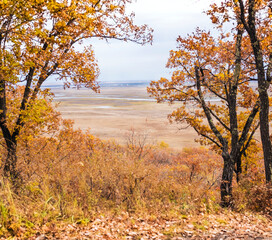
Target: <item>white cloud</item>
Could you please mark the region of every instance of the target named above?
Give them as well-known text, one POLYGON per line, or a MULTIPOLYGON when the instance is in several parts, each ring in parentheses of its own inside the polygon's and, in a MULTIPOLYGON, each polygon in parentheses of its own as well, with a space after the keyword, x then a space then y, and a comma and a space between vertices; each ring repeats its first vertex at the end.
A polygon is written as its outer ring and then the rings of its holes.
POLYGON ((176 39, 179 35, 183 36, 194 31, 197 26, 206 29, 211 29, 210 19, 202 12, 209 7, 209 5, 215 1, 199 0, 138 0, 128 7, 128 11, 132 11, 136 13, 135 23, 140 24, 147 24, 154 29, 154 42, 152 46, 140 46, 136 44, 117 41, 112 41, 109 43, 99 40, 92 41, 95 52, 101 71, 99 81, 111 81, 119 80, 123 81, 142 80, 156 80, 160 78, 169 76, 170 70, 165 68, 170 50, 175 48, 176 44, 176 39))

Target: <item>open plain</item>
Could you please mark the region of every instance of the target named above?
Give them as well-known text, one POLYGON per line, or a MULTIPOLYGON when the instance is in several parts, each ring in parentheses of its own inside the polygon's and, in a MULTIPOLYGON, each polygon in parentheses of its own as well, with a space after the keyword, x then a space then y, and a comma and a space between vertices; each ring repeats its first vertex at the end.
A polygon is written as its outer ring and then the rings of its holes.
POLYGON ((147 137, 147 142, 153 144, 163 142, 167 143, 170 147, 179 150, 185 147, 191 147, 199 145, 194 140, 197 136, 193 129, 175 124, 170 124, 166 116, 179 106, 177 104, 170 105, 166 103, 159 104, 153 99, 149 97, 144 86, 123 86, 121 87, 102 87, 100 93, 95 93, 88 89, 83 88, 79 89, 72 88, 68 89, 57 88, 53 89, 55 96, 54 101, 59 103, 57 108, 61 113, 64 118, 71 119, 75 122, 75 128, 81 128, 83 131, 89 129, 92 134, 103 139, 114 139, 121 144, 125 144, 129 135, 133 130, 136 135, 143 137, 147 137))

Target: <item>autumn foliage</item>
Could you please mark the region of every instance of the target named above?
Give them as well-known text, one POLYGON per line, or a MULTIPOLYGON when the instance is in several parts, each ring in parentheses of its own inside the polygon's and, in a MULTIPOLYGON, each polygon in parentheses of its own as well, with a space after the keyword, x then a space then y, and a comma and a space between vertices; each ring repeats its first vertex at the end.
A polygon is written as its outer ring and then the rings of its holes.
MULTIPOLYGON (((51 129, 51 134, 37 135, 33 138, 22 138, 18 143, 18 167, 24 183, 17 194, 14 195, 8 182, 1 180, 1 209, 1 236, 18 236, 27 234, 31 235, 35 233, 35 228, 59 221, 67 221, 71 223, 86 224, 103 213, 118 216, 127 212, 133 215, 172 219, 181 216, 185 219, 192 215, 207 214, 217 214, 221 211, 219 206, 220 200, 219 192, 222 164, 220 157, 211 151, 204 148, 185 149, 181 152, 175 152, 162 143, 156 145, 142 144, 141 134, 133 132, 129 133, 135 140, 133 145, 131 141, 125 147, 111 141, 103 141, 93 136, 88 132, 73 129, 73 123, 68 120, 59 119, 59 124, 51 129), (139 158, 139 149, 143 151, 139 158)), ((251 210, 268 212, 271 205, 268 195, 259 185, 259 181, 263 176, 263 170, 258 164, 261 158, 256 156, 254 162, 250 163, 245 167, 249 173, 244 175, 242 182, 239 186, 234 186, 234 192, 235 208, 240 211, 251 210), (254 191, 250 190, 254 185, 254 191)), ((5 148, 1 147, 1 154, 5 154, 5 148)))
POLYGON ((8 153, 4 166, 4 173, 7 177, 11 178, 15 185, 20 176, 16 169, 17 161, 17 140, 23 130, 26 121, 25 117, 32 109, 41 91, 41 86, 51 77, 63 81, 66 88, 71 85, 84 86, 98 92, 99 87, 96 81, 99 74, 99 69, 90 42, 91 38, 106 39, 115 39, 123 41, 131 41, 141 44, 152 42, 152 30, 145 25, 138 26, 133 23, 134 14, 127 14, 125 9, 130 0, 65 1, 32 0, 26 2, 22 1, 5 0, 0 2, 0 119, 0 125, 8 153), (23 84, 24 88, 21 97, 16 100, 20 102, 14 120, 14 124, 10 126, 8 113, 9 109, 8 100, 10 90, 15 89, 23 84))
MULTIPOLYGON (((41 230, 56 237, 54 230, 61 228, 58 223, 72 224, 62 232, 68 233, 91 222, 97 230, 98 226, 123 226, 119 229, 110 229, 111 235, 116 234, 117 239, 127 235, 125 228, 129 225, 130 230, 145 231, 148 237, 169 239, 174 236, 190 237, 207 230, 214 231, 214 224, 225 225, 231 218, 232 228, 239 223, 238 219, 244 222, 256 221, 254 227, 268 222, 267 217, 248 215, 248 211, 257 212, 271 217, 272 209, 271 188, 264 183, 271 175, 271 157, 268 153, 272 151, 269 135, 269 122, 271 118, 268 111, 271 100, 268 94, 272 69, 271 38, 271 6, 268 1, 236 1, 226 0, 219 5, 213 4, 207 13, 220 33, 215 37, 210 32, 198 29, 192 34, 177 39, 177 49, 171 51, 167 67, 174 70, 171 79, 162 78, 151 82, 148 92, 160 102, 176 103, 177 109, 169 115, 169 121, 191 126, 199 135, 197 141, 206 147, 188 148, 178 151, 169 148, 166 143, 150 144, 146 136, 133 130, 127 134, 125 145, 99 139, 87 131, 75 129, 71 120, 64 120, 56 110, 50 90, 41 88, 45 81, 53 76, 64 82, 64 86, 84 86, 99 93, 99 87, 96 81, 99 74, 99 69, 89 40, 93 38, 122 40, 144 44, 152 42, 152 30, 145 25, 139 27, 133 23, 134 14, 126 14, 126 7, 130 0, 110 0, 66 1, 32 0, 28 1, 0 0, 0 123, 1 131, 0 140, 1 168, 0 189, 0 237, 30 239, 41 230), (165 232, 157 232, 153 237, 154 229, 143 230, 143 226, 152 225, 165 232), (224 23, 235 23, 231 32, 224 32, 224 23), (260 127, 262 145, 255 136, 260 127), (220 207, 228 207, 237 212, 228 212, 220 207), (257 79, 258 89, 253 84, 257 79), (261 165, 264 158, 265 168, 261 165)), ((214 237, 222 237, 222 233, 215 233, 214 237)))
POLYGON ((236 23, 238 29, 243 29, 245 32, 249 40, 249 44, 251 48, 252 55, 254 59, 253 65, 256 72, 255 79, 258 84, 258 89, 260 104, 260 132, 264 157, 265 175, 267 183, 271 184, 272 168, 272 146, 270 138, 270 115, 269 111, 270 103, 269 90, 271 83, 272 60, 271 47, 271 25, 272 21, 271 14, 272 9, 271 6, 271 1, 264 0, 262 1, 248 0, 244 1, 242 0, 234 1, 226 0, 221 2, 221 4, 212 4, 211 9, 207 11, 211 18, 218 28, 224 27, 225 23, 236 23))
POLYGON ((238 183, 242 170, 243 161, 247 161, 248 156, 257 152, 255 134, 260 127, 267 183, 271 180, 271 145, 269 131, 269 122, 271 118, 269 111, 271 100, 268 94, 268 89, 270 84, 271 66, 271 37, 266 30, 271 28, 271 18, 269 5, 267 1, 230 1, 226 0, 219 4, 213 4, 207 12, 218 31, 217 37, 213 37, 211 33, 198 29, 190 35, 177 38, 177 50, 170 50, 170 56, 166 66, 173 70, 171 79, 162 78, 157 81, 152 81, 147 91, 159 102, 178 103, 177 109, 169 115, 169 119, 180 124, 186 124, 194 129, 200 137, 197 141, 205 145, 210 145, 216 152, 220 153, 224 162, 221 184, 221 194, 222 206, 231 206, 233 173, 235 172, 238 183), (227 23, 232 23, 233 27, 229 30, 224 28, 227 23), (254 85, 258 81, 258 91, 254 85))

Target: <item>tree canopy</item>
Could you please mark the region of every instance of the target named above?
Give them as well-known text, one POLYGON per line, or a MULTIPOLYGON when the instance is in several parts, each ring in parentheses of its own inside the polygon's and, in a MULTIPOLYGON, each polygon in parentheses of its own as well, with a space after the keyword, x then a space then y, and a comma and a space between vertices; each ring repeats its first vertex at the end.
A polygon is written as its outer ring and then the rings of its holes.
POLYGON ((171 79, 162 78, 158 81, 151 82, 148 92, 157 99, 158 102, 181 102, 181 105, 173 113, 169 115, 170 121, 174 121, 180 123, 185 123, 194 128, 200 137, 199 142, 205 144, 212 145, 213 149, 221 153, 224 160, 224 165, 221 188, 222 198, 222 205, 227 206, 230 204, 229 199, 231 193, 232 171, 236 172, 238 181, 242 171, 241 164, 241 159, 254 145, 254 135, 259 126, 258 116, 260 105, 259 99, 251 84, 256 73, 255 67, 252 67, 254 60, 251 50, 248 37, 243 36, 244 32, 242 28, 237 27, 236 33, 220 34, 219 38, 214 38, 210 33, 199 29, 194 33, 184 38, 178 36, 177 43, 177 50, 172 50, 167 64, 168 68, 174 69, 171 79))
POLYGON ((39 96, 42 84, 49 78, 53 76, 59 80, 63 80, 65 86, 75 85, 88 87, 95 91, 99 91, 99 87, 96 81, 99 74, 99 69, 92 48, 91 39, 95 38, 104 39, 115 39, 125 41, 132 41, 141 44, 150 43, 152 39, 152 30, 145 25, 139 27, 133 23, 134 14, 126 14, 126 7, 130 0, 59 0, 34 0, 26 1, 2 0, 0 4, 0 116, 0 126, 7 145, 8 154, 4 170, 7 175, 15 175, 16 161, 16 149, 17 139, 25 123, 26 112, 33 110, 33 104, 39 96), (15 124, 9 125, 7 97, 9 90, 19 85, 25 85, 16 116, 15 124))
POLYGON ((206 12, 210 15, 213 22, 217 27, 222 28, 227 23, 232 23, 238 26, 236 28, 243 28, 245 31, 249 39, 249 46, 251 46, 252 55, 254 58, 253 66, 254 64, 256 72, 256 79, 258 83, 258 89, 260 101, 260 131, 264 157, 264 161, 267 183, 271 182, 272 176, 272 146, 270 138, 269 115, 269 93, 268 93, 271 82, 272 66, 272 53, 271 49, 272 37, 271 33, 272 23, 272 8, 271 1, 267 0, 226 0, 218 4, 212 4, 210 10, 206 12))

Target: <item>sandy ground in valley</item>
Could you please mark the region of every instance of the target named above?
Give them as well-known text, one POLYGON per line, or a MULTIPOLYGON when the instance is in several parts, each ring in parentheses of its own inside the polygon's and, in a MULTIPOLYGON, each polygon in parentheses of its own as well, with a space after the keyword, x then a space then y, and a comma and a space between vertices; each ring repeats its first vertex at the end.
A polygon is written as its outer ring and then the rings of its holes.
POLYGON ((75 120, 75 128, 80 128, 84 130, 89 129, 93 135, 97 136, 103 139, 113 139, 122 144, 126 144, 127 135, 130 134, 130 130, 134 128, 135 134, 146 135, 149 143, 154 143, 164 141, 171 147, 176 149, 180 149, 184 147, 191 147, 200 145, 193 141, 197 136, 193 129, 189 128, 180 130, 178 125, 169 123, 167 116, 173 110, 178 107, 178 104, 171 105, 165 104, 158 104, 153 100, 149 98, 145 87, 115 87, 111 88, 102 88, 99 95, 87 89, 54 89, 55 97, 55 102, 59 102, 58 109, 64 118, 75 120))

